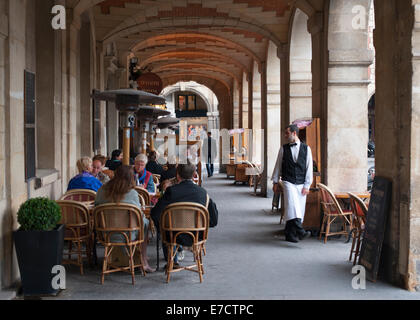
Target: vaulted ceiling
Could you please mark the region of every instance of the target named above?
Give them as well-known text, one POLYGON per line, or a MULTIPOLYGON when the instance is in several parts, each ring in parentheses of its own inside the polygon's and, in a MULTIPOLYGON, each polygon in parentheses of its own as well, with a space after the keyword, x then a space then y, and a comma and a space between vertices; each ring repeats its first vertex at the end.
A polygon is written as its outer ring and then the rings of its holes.
POLYGON ((267 49, 270 41, 279 46, 287 41, 289 25, 292 12, 292 3, 296 0, 127 0, 80 0, 74 7, 74 13, 80 15, 84 12, 89 12, 94 21, 96 40, 105 44, 114 43, 119 53, 130 52, 139 58, 140 67, 146 67, 157 74, 167 83, 171 79, 187 77, 200 83, 216 81, 225 86, 230 96, 234 80, 241 81, 244 75, 253 72, 254 61, 258 64, 266 59, 267 49))

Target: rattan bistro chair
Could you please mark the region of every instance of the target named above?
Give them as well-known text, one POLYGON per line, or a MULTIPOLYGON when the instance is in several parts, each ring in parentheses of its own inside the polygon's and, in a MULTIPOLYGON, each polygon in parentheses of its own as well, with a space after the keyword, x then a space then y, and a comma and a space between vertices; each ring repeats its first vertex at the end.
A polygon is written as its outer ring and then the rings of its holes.
POLYGON ((92 230, 89 215, 89 209, 82 203, 70 200, 62 200, 57 202, 61 209, 61 215, 62 215, 60 223, 65 225, 65 233, 64 240, 69 244, 68 252, 63 255, 68 255, 68 259, 62 261, 65 264, 73 264, 80 267, 80 272, 83 276, 83 263, 82 254, 86 255, 90 264, 91 260, 91 246, 92 230), (77 260, 72 260, 72 255, 77 254, 77 260), (82 248, 83 241, 85 244, 85 249, 82 248), (74 244, 76 245, 76 249, 74 251, 74 244))
POLYGON ((139 195, 139 199, 142 206, 150 206, 151 201, 149 192, 145 189, 139 186, 136 186, 135 189, 139 195))
POLYGON ((353 215, 353 227, 352 231, 353 235, 353 240, 351 249, 350 254, 349 261, 351 261, 354 252, 354 260, 353 265, 356 265, 360 252, 361 240, 362 235, 365 227, 367 214, 368 210, 363 200, 354 194, 349 192, 350 200, 350 204, 352 209, 353 215))
POLYGON ((96 196, 96 192, 92 190, 84 189, 75 189, 68 191, 59 199, 62 200, 71 200, 79 202, 90 202, 95 200, 96 196))
POLYGON ((95 226, 98 238, 98 242, 104 246, 105 250, 101 279, 101 283, 104 283, 105 274, 122 271, 131 273, 132 277, 132 284, 135 285, 135 278, 134 274, 135 268, 140 268, 145 276, 144 265, 142 258, 142 252, 141 245, 144 240, 144 227, 140 209, 134 205, 123 203, 109 203, 95 207, 94 212, 95 222, 95 226), (111 259, 111 253, 115 247, 125 248, 128 255, 128 259, 129 265, 120 267, 112 264, 111 259), (134 256, 137 252, 139 255, 139 263, 135 265, 134 256), (122 240, 111 239, 113 235, 119 235, 122 240))
POLYGON ((200 281, 202 283, 204 271, 202 259, 202 250, 207 240, 209 224, 209 215, 208 211, 203 205, 189 202, 181 202, 168 205, 162 214, 160 226, 161 228, 162 242, 166 244, 168 252, 167 275, 167 284, 170 280, 171 273, 186 270, 199 273, 200 281), (179 235, 190 235, 192 238, 192 250, 196 264, 177 269, 173 269, 175 255, 180 245, 177 242, 179 235))
POLYGON ((325 235, 324 239, 324 243, 326 243, 329 236, 340 235, 348 235, 347 226, 348 225, 351 231, 352 227, 352 220, 351 222, 352 211, 343 210, 339 204, 336 198, 331 190, 323 184, 319 183, 317 185, 321 192, 321 204, 323 208, 323 212, 324 214, 320 232, 319 239, 321 239, 323 234, 325 235), (331 224, 339 218, 342 220, 342 231, 332 232, 330 230, 331 224))

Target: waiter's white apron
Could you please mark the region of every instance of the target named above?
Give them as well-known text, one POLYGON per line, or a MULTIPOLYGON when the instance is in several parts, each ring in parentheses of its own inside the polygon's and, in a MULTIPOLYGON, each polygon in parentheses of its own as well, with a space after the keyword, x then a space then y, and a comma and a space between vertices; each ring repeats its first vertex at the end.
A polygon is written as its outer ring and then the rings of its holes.
POLYGON ((302 195, 302 190, 305 185, 296 185, 286 181, 283 181, 283 196, 285 197, 284 201, 285 205, 285 221, 294 220, 292 219, 300 218, 303 224, 306 204, 306 200, 307 196, 302 195))

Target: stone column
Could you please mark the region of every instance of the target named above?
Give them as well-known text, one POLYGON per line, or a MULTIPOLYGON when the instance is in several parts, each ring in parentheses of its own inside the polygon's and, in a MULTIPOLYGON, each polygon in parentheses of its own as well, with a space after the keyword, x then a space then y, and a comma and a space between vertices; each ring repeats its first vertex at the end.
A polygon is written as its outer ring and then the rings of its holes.
POLYGON ((294 17, 292 35, 291 33, 290 54, 290 121, 292 122, 298 119, 312 117, 312 79, 311 66, 312 54, 311 37, 307 30, 307 15, 298 9, 297 8, 294 17))
POLYGON ((77 114, 78 110, 77 99, 77 83, 79 79, 77 77, 77 71, 78 67, 77 58, 79 54, 79 32, 81 25, 80 20, 76 19, 68 26, 67 33, 68 42, 67 53, 67 61, 68 67, 67 72, 68 84, 67 82, 68 98, 68 104, 67 117, 68 125, 67 138, 68 144, 67 149, 68 159, 67 165, 69 169, 69 174, 67 177, 66 184, 75 175, 78 173, 76 165, 77 159, 77 144, 78 139, 77 124, 77 114))
POLYGON ((239 83, 234 78, 233 83, 233 93, 232 91, 233 99, 233 128, 235 129, 240 127, 239 122, 239 83))
POLYGON ((262 139, 261 132, 262 127, 261 114, 261 95, 262 97, 261 88, 261 80, 262 76, 257 64, 254 60, 253 82, 252 115, 253 143, 253 162, 260 164, 262 164, 261 157, 262 152, 261 139, 262 139))
POLYGON ((7 101, 6 88, 6 80, 8 80, 6 60, 6 54, 9 54, 6 49, 9 32, 8 28, 9 24, 8 20, 7 1, 0 1, 0 259, 5 262, 0 264, 0 288, 6 287, 11 284, 11 265, 12 257, 11 253, 13 249, 11 242, 11 220, 9 206, 9 202, 7 182, 7 174, 6 167, 7 161, 6 144, 8 141, 8 134, 6 126, 6 105, 7 101))
POLYGON ((18 278, 17 262, 13 247, 12 231, 18 229, 17 219, 16 214, 20 206, 27 198, 27 185, 25 182, 25 169, 24 128, 24 74, 26 63, 26 1, 20 0, 9 1, 5 6, 6 12, 8 11, 8 28, 3 26, 2 31, 8 32, 8 36, 7 40, 2 42, 7 45, 4 48, 4 87, 6 90, 4 103, 5 107, 4 119, 5 127, 5 144, 3 149, 5 153, 6 167, 6 192, 7 202, 2 219, 2 242, 4 253, 3 275, 2 285, 9 286, 18 278))
POLYGON ((261 120, 260 128, 264 131, 260 131, 259 136, 259 140, 256 141, 260 146, 259 153, 260 151, 261 167, 263 171, 261 183, 261 195, 266 198, 267 193, 268 159, 268 152, 266 152, 268 144, 268 133, 267 135, 269 129, 268 122, 267 97, 267 62, 263 61, 265 62, 261 62, 261 88, 260 92, 261 96, 261 109, 260 122, 261 120))
POLYGON ((274 44, 270 44, 268 54, 267 71, 267 124, 266 128, 267 134, 267 147, 265 148, 267 156, 266 164, 267 178, 267 196, 272 197, 272 184, 271 177, 277 158, 277 157, 281 144, 281 93, 280 89, 281 83, 281 62, 277 55, 277 48, 274 44))
POLYGON ((386 2, 380 1, 375 1, 376 28, 374 32, 374 42, 376 50, 376 97, 375 122, 376 148, 375 153, 376 175, 392 179, 392 201, 382 251, 383 273, 388 280, 411 291, 420 290, 420 213, 420 204, 418 200, 420 196, 420 145, 419 141, 420 131, 419 119, 420 109, 419 99, 420 35, 420 0, 405 1, 391 0, 386 2))
POLYGON ((277 54, 280 59, 280 71, 281 69, 280 78, 281 101, 280 116, 280 122, 281 126, 280 133, 280 145, 282 145, 282 134, 290 123, 290 115, 289 94, 289 90, 290 76, 289 71, 290 67, 289 60, 289 49, 287 45, 282 46, 277 48, 277 54))
POLYGON ((249 108, 248 103, 249 99, 248 96, 249 86, 248 81, 248 77, 246 73, 243 73, 242 90, 242 127, 244 128, 248 128, 248 110, 249 108))
POLYGON ((312 116, 315 118, 320 118, 321 126, 321 163, 317 165, 322 175, 322 181, 324 182, 328 181, 328 171, 321 168, 327 168, 328 159, 327 154, 328 127, 327 122, 327 113, 328 109, 327 102, 328 74, 328 35, 324 30, 328 30, 328 13, 320 12, 314 12, 308 20, 308 30, 311 35, 312 43, 312 116))
MULTIPOLYGON (((330 3, 329 34, 328 99, 327 126, 328 133, 327 148, 328 165, 324 170, 328 175, 327 183, 331 190, 339 192, 356 191, 363 191, 367 189, 367 157, 368 129, 368 68, 373 62, 373 54, 368 48, 367 30, 355 30, 352 26, 354 15, 349 8, 349 0, 337 0, 330 3)), ((364 5, 367 9, 369 0, 364 1, 355 1, 355 3, 364 5)))

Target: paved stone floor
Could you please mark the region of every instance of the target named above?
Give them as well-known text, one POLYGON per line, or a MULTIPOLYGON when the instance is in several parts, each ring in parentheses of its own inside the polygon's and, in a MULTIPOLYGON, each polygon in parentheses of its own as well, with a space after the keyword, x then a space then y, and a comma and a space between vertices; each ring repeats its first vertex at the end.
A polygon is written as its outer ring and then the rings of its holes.
MULTIPOLYGON (((232 180, 224 179, 225 175, 218 175, 203 183, 211 196, 216 201, 219 211, 219 224, 215 229, 210 229, 207 247, 207 255, 204 259, 205 272, 204 281, 200 284, 198 274, 185 271, 173 275, 170 283, 166 285, 164 272, 160 271, 143 277, 138 272, 135 286, 131 285, 131 275, 123 273, 119 273, 106 276, 104 285, 100 285, 100 268, 87 270, 85 275, 81 276, 76 267, 67 267, 67 289, 61 292, 57 297, 48 299, 76 299, 80 300, 89 299, 98 300, 102 299, 123 300, 139 299, 150 300, 162 300, 183 299, 190 300, 205 299, 220 300, 237 299, 264 300, 303 299, 356 299, 360 300, 375 299, 385 300, 392 299, 420 299, 420 293, 411 293, 382 282, 368 283, 365 290, 354 290, 351 285, 353 276, 351 272, 352 264, 347 261, 351 244, 345 244, 345 239, 333 239, 326 244, 313 237, 296 244, 285 242, 278 232, 285 227, 279 225, 279 215, 271 213, 271 200, 254 196, 248 186, 234 185, 232 180)), ((149 247, 148 254, 152 263, 156 262, 155 244, 153 240, 149 247)), ((187 253, 184 262, 192 262, 191 254, 187 253)), ((161 268, 165 263, 161 256, 161 268)))

